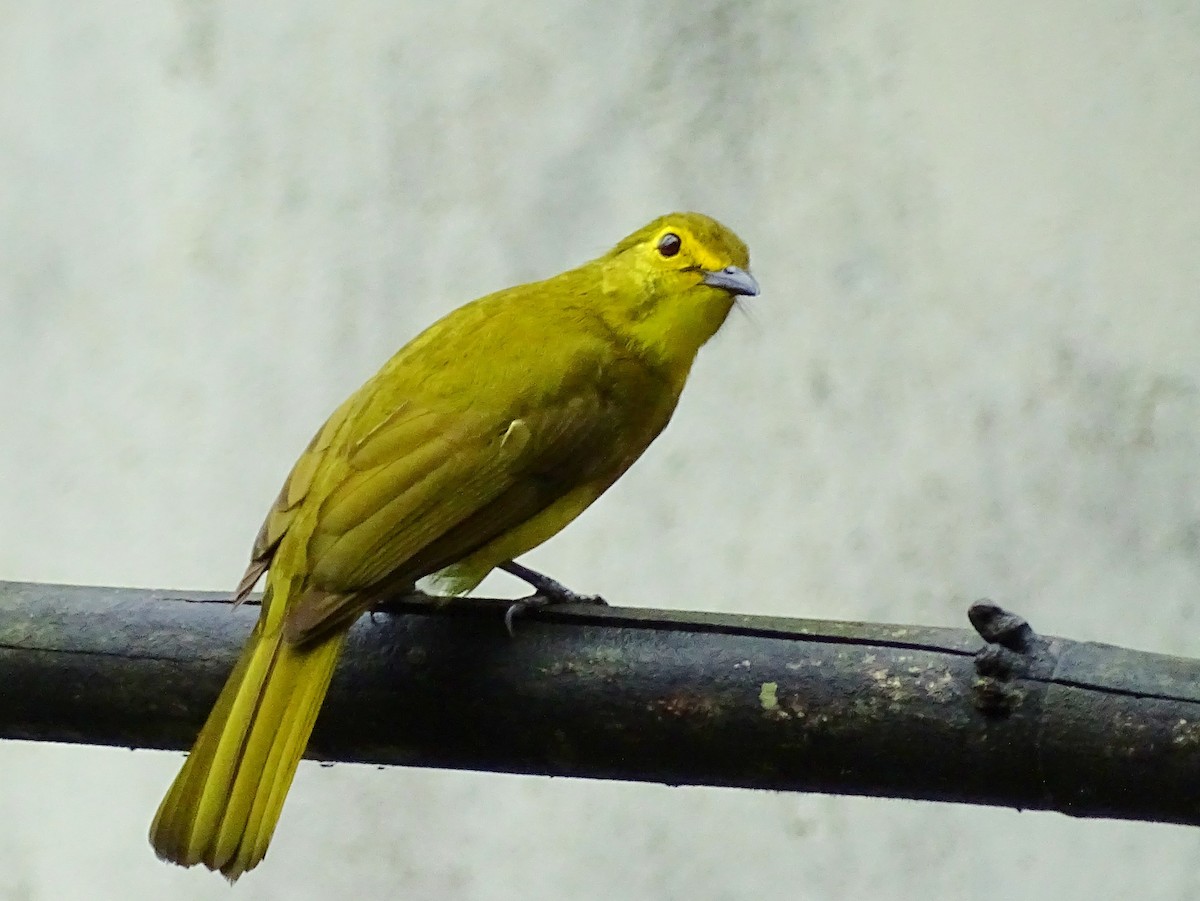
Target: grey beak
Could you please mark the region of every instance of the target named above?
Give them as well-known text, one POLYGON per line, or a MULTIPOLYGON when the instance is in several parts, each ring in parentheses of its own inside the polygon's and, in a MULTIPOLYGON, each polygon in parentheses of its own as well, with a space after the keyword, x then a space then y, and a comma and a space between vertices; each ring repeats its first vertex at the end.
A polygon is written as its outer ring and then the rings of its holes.
POLYGON ((759 287, 757 281, 746 271, 736 266, 731 265, 721 270, 715 271, 706 271, 703 280, 703 284, 724 289, 735 295, 755 296, 759 294, 759 287))

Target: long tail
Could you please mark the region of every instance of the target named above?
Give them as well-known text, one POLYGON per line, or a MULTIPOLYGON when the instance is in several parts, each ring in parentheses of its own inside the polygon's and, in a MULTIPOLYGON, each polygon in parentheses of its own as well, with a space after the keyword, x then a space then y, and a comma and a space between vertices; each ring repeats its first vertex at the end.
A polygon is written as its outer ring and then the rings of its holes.
POLYGON ((267 633, 260 618, 183 767, 162 802, 150 830, 150 841, 159 857, 187 867, 200 863, 223 873, 231 882, 263 860, 299 761, 303 753, 346 636, 340 631, 314 644, 297 648, 286 641, 280 624, 267 633))

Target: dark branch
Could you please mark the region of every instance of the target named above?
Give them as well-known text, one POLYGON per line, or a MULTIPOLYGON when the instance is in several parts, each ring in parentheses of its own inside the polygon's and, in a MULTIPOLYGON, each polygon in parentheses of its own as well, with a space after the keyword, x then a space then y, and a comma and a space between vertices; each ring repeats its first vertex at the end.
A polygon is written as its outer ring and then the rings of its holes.
MULTIPOLYGON (((971 608, 977 631, 580 606, 542 611, 518 621, 515 639, 502 626, 506 601, 462 601, 440 609, 414 601, 357 622, 313 736, 309 756, 331 760, 915 798, 1058 810, 1071 814, 1200 824, 1200 661, 1038 636, 1023 619, 984 602, 971 608)), ((253 605, 235 610, 214 594, 0 583, 0 737, 176 749, 189 747, 257 614, 253 605)))

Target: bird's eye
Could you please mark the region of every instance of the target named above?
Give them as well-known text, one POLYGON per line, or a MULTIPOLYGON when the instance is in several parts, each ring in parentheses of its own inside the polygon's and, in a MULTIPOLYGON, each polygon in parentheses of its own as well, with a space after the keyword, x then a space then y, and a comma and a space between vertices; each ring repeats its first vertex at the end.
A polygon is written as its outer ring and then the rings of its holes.
POLYGON ((678 254, 681 248, 681 240, 678 235, 671 233, 667 233, 658 241, 657 249, 662 256, 667 258, 672 257, 678 254))

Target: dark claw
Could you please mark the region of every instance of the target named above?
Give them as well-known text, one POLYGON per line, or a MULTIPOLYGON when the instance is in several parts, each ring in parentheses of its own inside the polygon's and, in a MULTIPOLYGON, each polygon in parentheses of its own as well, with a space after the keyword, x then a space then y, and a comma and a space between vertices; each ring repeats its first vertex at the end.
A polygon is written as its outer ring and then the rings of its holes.
POLYGON ((609 605, 603 597, 596 595, 580 595, 568 592, 565 596, 556 595, 548 596, 536 593, 512 602, 506 610, 504 618, 505 625, 510 637, 515 637, 514 622, 515 618, 532 609, 536 609, 563 604, 588 604, 604 606, 609 605))
POLYGON ((548 606, 551 602, 546 598, 536 594, 525 598, 519 599, 510 604, 506 610, 504 618, 505 627, 510 637, 515 637, 514 621, 516 616, 523 614, 532 608, 548 606))
POLYGON ((368 608, 368 612, 373 616, 377 614, 394 615, 405 612, 408 605, 415 603, 434 603, 444 600, 438 596, 430 594, 415 588, 402 592, 394 592, 376 597, 368 608))

